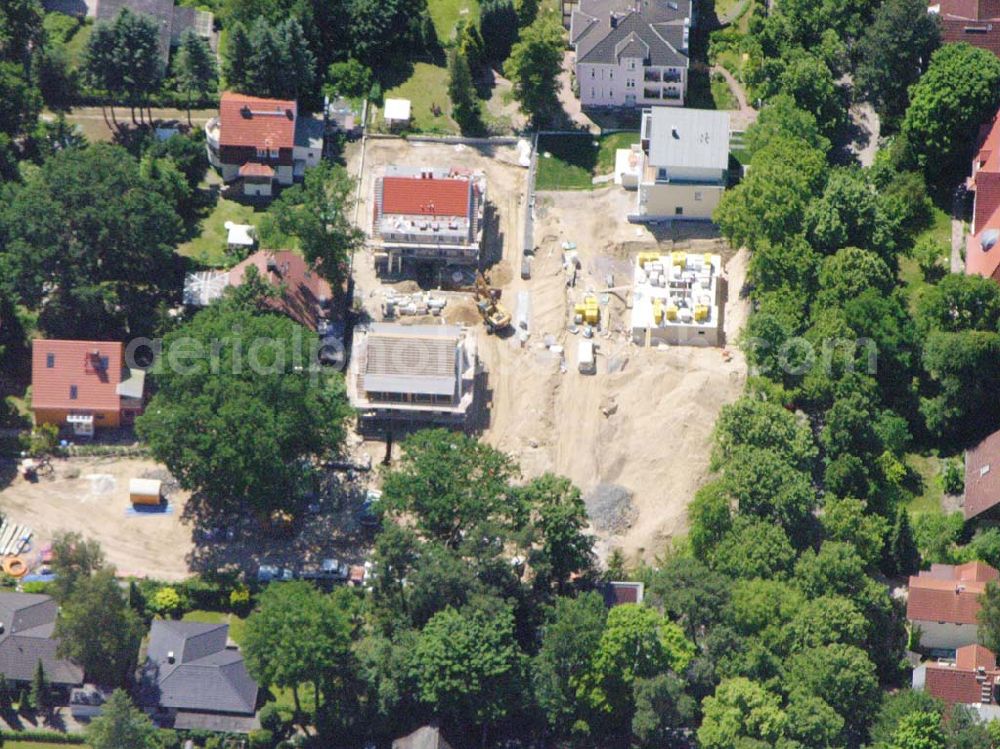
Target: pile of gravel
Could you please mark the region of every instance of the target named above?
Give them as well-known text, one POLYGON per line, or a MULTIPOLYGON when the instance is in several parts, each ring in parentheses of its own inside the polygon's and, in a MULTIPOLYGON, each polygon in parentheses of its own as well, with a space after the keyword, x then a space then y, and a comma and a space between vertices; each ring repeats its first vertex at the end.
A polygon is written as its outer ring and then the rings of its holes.
POLYGON ((616 484, 599 484, 584 496, 584 500, 589 517, 595 529, 614 534, 619 534, 626 531, 636 519, 637 511, 632 502, 632 494, 628 489, 616 484))

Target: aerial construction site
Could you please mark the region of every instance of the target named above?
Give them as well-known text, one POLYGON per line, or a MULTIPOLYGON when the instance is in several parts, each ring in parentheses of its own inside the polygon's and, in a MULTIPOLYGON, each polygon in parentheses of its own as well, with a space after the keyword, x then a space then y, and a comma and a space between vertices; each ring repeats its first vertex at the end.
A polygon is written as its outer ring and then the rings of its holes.
MULTIPOLYGON (((475 342, 477 381, 475 416, 465 426, 517 459, 526 478, 550 471, 568 476, 583 490, 601 555, 619 547, 629 558, 650 557, 686 525, 686 504, 707 475, 711 432, 719 408, 739 395, 746 373, 743 355, 729 344, 748 312, 737 294, 744 281, 746 258, 697 225, 665 231, 622 221, 635 197, 615 186, 590 191, 537 193, 530 273, 523 273, 521 249, 526 172, 514 147, 476 147, 378 140, 368 143, 366 174, 400 163, 436 174, 473 173, 486 184, 479 268, 449 264, 445 272, 415 268, 403 273, 387 273, 376 245, 354 259, 363 316, 373 321, 422 326, 430 324, 462 327, 475 342)), ((374 177, 360 188, 359 224, 372 231, 374 177)), ((387 433, 366 434, 363 449, 378 455, 387 433)))

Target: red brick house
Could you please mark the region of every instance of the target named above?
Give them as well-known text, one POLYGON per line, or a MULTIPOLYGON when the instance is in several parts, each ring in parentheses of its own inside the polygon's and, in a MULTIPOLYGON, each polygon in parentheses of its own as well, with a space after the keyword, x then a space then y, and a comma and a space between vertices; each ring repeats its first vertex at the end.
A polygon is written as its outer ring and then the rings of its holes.
POLYGON ((270 197, 275 183, 286 187, 303 176, 306 169, 317 165, 322 157, 323 145, 323 121, 300 114, 296 101, 260 98, 225 91, 221 97, 218 117, 213 118, 205 125, 207 153, 210 163, 220 171, 225 183, 242 180, 244 194, 253 197, 270 197))
POLYGON ((972 163, 972 172, 967 184, 974 193, 973 220, 966 246, 966 273, 977 274, 1000 282, 1000 236, 1000 117, 995 117, 993 121, 983 126, 980 134, 979 147, 972 163))
POLYGON ((129 370, 124 361, 124 345, 118 342, 34 339, 33 343, 31 404, 36 424, 53 424, 60 427, 69 426, 76 435, 93 435, 95 428, 129 426, 143 410, 144 370, 129 370))
POLYGON ((941 43, 965 42, 1000 56, 1000 0, 939 0, 939 2, 930 6, 929 11, 938 16, 941 30, 941 43))
POLYGON ((977 616, 980 609, 979 597, 984 592, 987 582, 1000 579, 1000 572, 983 562, 977 561, 959 565, 932 564, 931 568, 909 578, 909 588, 907 604, 907 619, 921 631, 920 644, 923 648, 942 651, 953 650, 978 642, 978 625, 977 616))

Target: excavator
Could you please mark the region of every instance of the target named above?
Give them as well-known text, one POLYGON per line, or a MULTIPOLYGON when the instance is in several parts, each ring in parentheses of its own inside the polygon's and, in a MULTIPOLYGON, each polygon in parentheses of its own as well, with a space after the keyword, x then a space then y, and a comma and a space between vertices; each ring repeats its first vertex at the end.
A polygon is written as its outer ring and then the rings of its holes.
POLYGON ((489 333, 494 334, 504 330, 511 325, 511 315, 504 306, 499 303, 500 291, 490 287, 487 281, 481 272, 477 272, 475 285, 472 289, 478 310, 489 333))

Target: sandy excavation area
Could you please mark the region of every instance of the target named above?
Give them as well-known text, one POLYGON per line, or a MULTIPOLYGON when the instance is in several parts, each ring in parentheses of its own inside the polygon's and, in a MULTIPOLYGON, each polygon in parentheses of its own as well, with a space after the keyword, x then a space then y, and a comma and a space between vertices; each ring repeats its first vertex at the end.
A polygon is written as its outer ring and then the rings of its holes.
MULTIPOLYGON (((568 476, 587 494, 599 486, 618 485, 632 494, 628 520, 612 530, 596 528, 601 557, 618 547, 631 559, 656 557, 674 535, 686 530, 686 505, 707 477, 711 432, 721 406, 738 398, 746 378, 745 359, 732 343, 746 318, 748 304, 737 299, 746 271, 746 253, 735 254, 708 226, 689 225, 653 232, 624 220, 636 194, 614 186, 593 191, 538 193, 534 229, 535 254, 530 281, 519 277, 525 170, 517 166, 515 148, 477 148, 376 139, 368 142, 358 224, 370 232, 372 178, 386 164, 453 166, 484 170, 498 217, 487 270, 492 284, 503 289, 502 303, 514 312, 524 291, 530 299, 530 338, 522 345, 517 336, 497 337, 485 334, 469 294, 449 293, 444 320, 470 326, 477 336, 480 359, 487 372, 486 417, 480 426, 483 439, 517 458, 526 479, 550 471, 568 476), (730 345, 724 349, 684 347, 640 349, 626 333, 631 295, 627 291, 607 296, 603 331, 597 335, 597 375, 579 374, 576 359, 578 335, 567 330, 572 306, 588 290, 603 290, 610 275, 615 285, 628 285, 636 253, 655 248, 720 252, 724 257, 728 296, 723 322, 730 345), (562 242, 575 242, 582 265, 576 288, 566 288, 562 242)), ((355 257, 356 284, 367 312, 378 320, 385 283, 376 277, 370 252, 355 257)), ((385 445, 371 439, 361 448, 379 461, 385 445)), ((348 168, 356 175, 359 163, 357 150, 349 153, 348 168)), ((412 280, 393 285, 408 292, 418 289, 412 280)), ((402 318, 402 322, 437 322, 435 318, 402 318)))
POLYGON ((709 227, 678 228, 677 236, 659 236, 625 221, 624 216, 636 194, 612 187, 590 192, 539 193, 535 225, 536 255, 530 281, 518 277, 504 291, 504 299, 514 308, 520 291, 530 293, 530 338, 524 347, 514 337, 503 339, 480 334, 480 352, 489 373, 492 402, 486 440, 516 457, 528 477, 550 470, 570 477, 586 494, 599 485, 617 484, 633 494, 631 520, 614 533, 598 530, 600 555, 619 547, 630 560, 654 558, 686 524, 686 505, 707 477, 711 434, 720 407, 740 396, 746 376, 745 358, 731 345, 726 348, 673 347, 643 348, 632 344, 628 332, 630 293, 607 294, 603 331, 596 336, 598 355, 596 376, 578 373, 576 358, 578 335, 567 331, 571 307, 586 291, 603 289, 610 274, 616 287, 631 283, 630 266, 638 252, 656 247, 720 252, 724 257, 728 292, 724 321, 728 340, 733 342, 747 315, 747 304, 737 299, 745 275, 746 253, 735 254, 719 239, 699 238, 709 227), (574 288, 566 288, 562 246, 564 241, 576 243, 583 271, 574 288), (551 351, 551 343, 564 347, 565 361, 551 351))
POLYGON ((187 557, 193 548, 191 528, 180 521, 188 494, 180 490, 168 491, 170 511, 166 513, 130 514, 129 483, 130 478, 149 477, 163 478, 164 468, 149 459, 74 458, 67 460, 53 460, 54 474, 31 483, 19 476, 0 493, 0 511, 8 521, 28 526, 33 530, 32 552, 25 556, 30 561, 59 531, 75 531, 100 542, 108 562, 116 567, 120 576, 147 576, 165 580, 180 580, 189 576, 187 557))

